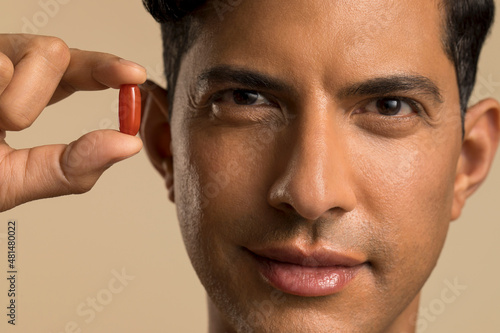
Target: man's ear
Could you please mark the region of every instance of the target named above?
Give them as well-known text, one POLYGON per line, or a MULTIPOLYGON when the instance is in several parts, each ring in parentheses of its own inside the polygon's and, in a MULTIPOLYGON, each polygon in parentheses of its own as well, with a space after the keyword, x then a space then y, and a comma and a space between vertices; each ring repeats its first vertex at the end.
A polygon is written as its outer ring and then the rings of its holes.
POLYGON ((140 86, 142 97, 142 116, 140 134, 147 152, 149 158, 154 167, 161 175, 165 179, 165 183, 169 194, 169 199, 174 203, 173 168, 173 158, 171 148, 171 132, 170 130, 167 91, 152 81, 149 80, 140 86))
POLYGON ((500 137, 500 105, 495 99, 486 99, 469 108, 466 114, 464 127, 465 133, 458 164, 454 187, 454 197, 452 209, 452 220, 458 219, 467 198, 474 193, 487 176, 494 159, 500 137))

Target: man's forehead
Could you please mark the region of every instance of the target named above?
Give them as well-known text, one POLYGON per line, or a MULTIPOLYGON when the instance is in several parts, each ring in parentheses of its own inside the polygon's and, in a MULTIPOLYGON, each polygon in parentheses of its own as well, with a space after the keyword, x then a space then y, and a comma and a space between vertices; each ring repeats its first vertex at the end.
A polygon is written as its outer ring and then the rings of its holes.
POLYGON ((395 21, 410 22, 415 19, 422 24, 426 24, 422 18, 427 18, 441 26, 444 10, 442 0, 419 0, 415 1, 395 0, 302 0, 298 1, 280 0, 231 0, 224 4, 220 1, 208 1, 202 11, 204 18, 210 20, 212 24, 223 23, 227 20, 231 21, 233 27, 246 26, 251 22, 260 22, 267 23, 263 28, 270 27, 284 19, 293 25, 300 25, 314 21, 323 23, 337 28, 342 28, 355 23, 357 28, 365 32, 370 31, 371 35, 374 29, 390 28, 389 24, 395 21), (260 20, 267 17, 270 12, 272 20, 266 22, 260 20), (437 20, 433 20, 437 17, 441 18, 437 20))
POLYGON ((442 15, 438 1, 433 0, 409 1, 380 0, 376 1, 325 1, 243 0, 221 19, 218 15, 213 15, 202 35, 201 42, 195 53, 209 55, 196 60, 196 76, 212 67, 229 66, 240 68, 248 68, 277 77, 286 77, 290 86, 302 82, 309 76, 310 82, 320 80, 326 85, 333 85, 340 81, 344 87, 347 82, 354 83, 377 77, 386 77, 390 75, 420 75, 439 82, 445 75, 454 80, 454 68, 445 53, 442 42, 442 15))

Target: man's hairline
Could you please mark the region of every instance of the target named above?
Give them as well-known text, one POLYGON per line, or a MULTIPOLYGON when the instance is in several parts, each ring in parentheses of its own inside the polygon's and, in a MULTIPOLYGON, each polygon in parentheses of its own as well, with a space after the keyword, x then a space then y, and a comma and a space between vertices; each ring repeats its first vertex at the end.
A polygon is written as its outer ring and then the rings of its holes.
MULTIPOLYGON (((174 105, 174 98, 181 68, 186 56, 198 40, 202 34, 202 27, 210 17, 207 13, 210 12, 205 8, 214 0, 207 0, 206 3, 195 10, 189 16, 192 21, 189 33, 189 41, 183 53, 180 57, 178 62, 179 64, 175 78, 173 90, 171 96, 172 101, 168 101, 169 105, 168 120, 170 121, 172 117, 174 105)), ((458 96, 458 101, 460 105, 460 111, 462 123, 462 138, 464 138, 465 132, 465 115, 467 106, 462 107, 461 102, 461 89, 458 77, 457 67, 452 52, 449 48, 447 39, 449 38, 448 13, 449 8, 446 2, 447 0, 437 0, 437 9, 440 13, 441 21, 440 27, 441 33, 441 49, 448 60, 453 67, 458 96)), ((167 86, 167 91, 171 88, 167 86)))

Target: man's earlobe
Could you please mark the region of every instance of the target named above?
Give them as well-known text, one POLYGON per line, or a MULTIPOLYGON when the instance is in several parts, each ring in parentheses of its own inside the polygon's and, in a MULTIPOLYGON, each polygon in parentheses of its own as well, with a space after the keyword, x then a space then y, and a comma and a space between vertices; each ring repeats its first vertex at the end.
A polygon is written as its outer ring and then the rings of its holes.
POLYGON ((173 168, 173 158, 171 148, 171 136, 170 125, 168 119, 169 114, 168 105, 167 91, 150 80, 140 86, 142 95, 142 117, 140 135, 149 158, 155 168, 165 180, 165 183, 169 193, 169 199, 174 203, 173 168))
POLYGON ((165 175, 164 178, 166 187, 168 192, 168 196, 170 200, 174 203, 175 203, 174 184, 173 174, 172 165, 173 164, 166 160, 164 160, 162 164, 165 175))
POLYGON ((500 138, 500 105, 495 99, 486 99, 469 108, 466 114, 465 121, 465 134, 458 164, 455 182, 453 207, 452 208, 452 220, 458 219, 467 198, 474 193, 485 179, 493 162, 500 138))

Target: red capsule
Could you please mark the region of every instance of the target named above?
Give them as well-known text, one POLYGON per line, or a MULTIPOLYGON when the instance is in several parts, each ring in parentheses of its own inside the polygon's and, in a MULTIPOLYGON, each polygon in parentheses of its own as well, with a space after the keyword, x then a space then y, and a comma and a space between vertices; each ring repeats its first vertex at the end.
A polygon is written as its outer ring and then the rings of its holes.
POLYGON ((120 87, 119 100, 119 116, 120 132, 131 135, 135 136, 138 132, 140 127, 141 117, 141 95, 139 87, 137 85, 129 84, 125 84, 120 87))

